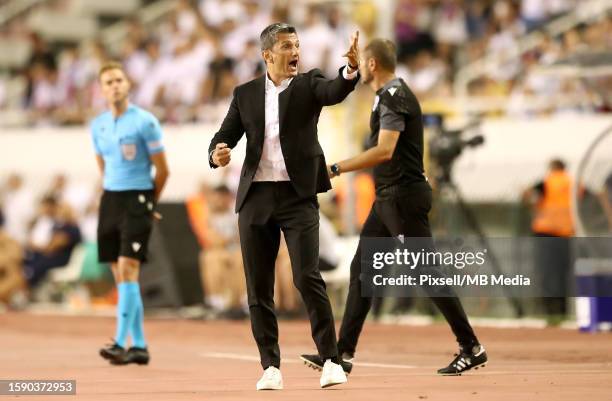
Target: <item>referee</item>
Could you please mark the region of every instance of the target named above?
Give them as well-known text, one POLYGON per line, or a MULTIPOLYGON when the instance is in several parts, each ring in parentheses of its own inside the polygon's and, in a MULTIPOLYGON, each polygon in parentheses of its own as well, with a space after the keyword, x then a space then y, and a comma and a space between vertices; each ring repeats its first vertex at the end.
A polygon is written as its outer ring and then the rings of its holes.
POLYGON ((143 365, 150 361, 143 330, 143 307, 138 280, 141 263, 145 261, 148 242, 151 231, 155 205, 167 180, 169 173, 161 140, 162 132, 158 120, 150 113, 128 102, 130 84, 121 63, 110 62, 100 67, 99 78, 102 91, 110 109, 96 117, 91 124, 91 132, 98 165, 103 176, 104 191, 100 205, 98 229, 98 250, 100 262, 110 263, 118 290, 118 296, 116 332, 113 343, 100 350, 100 355, 114 364, 121 365, 132 363, 143 365), (131 335, 132 347, 126 351, 127 335, 131 335), (156 172, 152 178, 152 166, 156 172))
MULTIPOLYGON (((394 44, 388 40, 374 39, 365 49, 361 63, 362 81, 377 92, 370 121, 371 135, 368 150, 354 157, 329 166, 330 178, 346 172, 373 167, 376 192, 376 200, 362 229, 360 242, 351 265, 350 284, 346 308, 339 334, 338 349, 343 361, 342 365, 345 371, 350 372, 357 342, 373 299, 360 295, 361 251, 363 239, 369 237, 431 237, 428 215, 432 200, 432 192, 424 174, 423 161, 423 130, 421 110, 418 101, 402 79, 395 76, 396 58, 396 49, 394 44)), ((488 359, 484 349, 477 339, 458 298, 454 297, 433 297, 432 299, 447 320, 460 346, 460 352, 448 366, 437 371, 443 375, 459 375, 464 371, 484 365, 488 359)), ((302 355, 301 359, 309 366, 319 369, 322 361, 315 355, 302 355)))

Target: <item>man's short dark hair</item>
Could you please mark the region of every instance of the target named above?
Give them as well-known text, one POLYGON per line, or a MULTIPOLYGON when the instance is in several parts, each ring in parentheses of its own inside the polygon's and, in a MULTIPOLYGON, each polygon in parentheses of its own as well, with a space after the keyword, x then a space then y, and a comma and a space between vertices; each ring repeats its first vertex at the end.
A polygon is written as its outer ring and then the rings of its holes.
POLYGON ((225 195, 231 194, 231 191, 227 185, 223 184, 219 184, 213 188, 213 191, 220 194, 225 195))
POLYGON ((564 161, 558 158, 551 160, 550 165, 551 168, 557 170, 564 170, 566 167, 566 165, 564 161))
POLYGON ((396 51, 396 45, 391 41, 386 39, 376 38, 371 41, 366 47, 365 50, 369 56, 375 59, 380 67, 389 72, 394 72, 397 64, 396 51))
POLYGON ((45 205, 53 207, 57 205, 58 204, 58 200, 55 195, 49 194, 47 194, 42 197, 41 202, 42 205, 45 205))
POLYGON ((280 33, 296 33, 295 27, 285 23, 278 22, 270 25, 265 28, 261 33, 260 37, 261 51, 269 49, 273 47, 277 40, 277 35, 280 33))

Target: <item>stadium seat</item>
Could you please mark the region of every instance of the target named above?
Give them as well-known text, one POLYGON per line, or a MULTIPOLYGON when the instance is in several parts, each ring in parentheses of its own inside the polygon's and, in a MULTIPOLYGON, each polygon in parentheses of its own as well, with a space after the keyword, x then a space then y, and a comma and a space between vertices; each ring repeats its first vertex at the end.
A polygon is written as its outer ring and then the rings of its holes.
POLYGON ((54 269, 49 272, 49 280, 53 283, 73 283, 79 280, 85 256, 85 247, 82 245, 77 245, 73 250, 68 264, 63 267, 54 269))
POLYGON ((98 22, 94 16, 73 15, 44 10, 37 10, 30 15, 28 19, 28 24, 29 28, 43 36, 46 40, 53 41, 70 41, 75 42, 94 37, 98 29, 98 22))

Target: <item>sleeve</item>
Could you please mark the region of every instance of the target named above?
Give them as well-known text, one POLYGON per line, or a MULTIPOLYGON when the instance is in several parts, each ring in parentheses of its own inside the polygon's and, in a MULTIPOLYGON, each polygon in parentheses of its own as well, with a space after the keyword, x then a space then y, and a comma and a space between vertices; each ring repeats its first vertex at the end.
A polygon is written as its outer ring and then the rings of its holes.
POLYGON ((405 116, 391 109, 383 103, 380 103, 380 129, 403 132, 405 128, 405 116))
POLYGON ((227 114, 222 123, 220 128, 211 141, 208 151, 208 157, 210 168, 218 168, 212 161, 212 154, 215 148, 218 143, 226 143, 229 148, 234 148, 244 134, 245 130, 243 126, 237 101, 237 92, 235 88, 231 103, 227 114))
POLYGON ((91 126, 90 127, 90 133, 94 150, 94 151, 96 155, 100 155, 103 153, 102 152, 97 141, 97 137, 96 134, 97 128, 95 122, 92 122, 91 126))
POLYGON ((156 117, 152 115, 147 115, 144 121, 144 125, 141 129, 141 134, 146 144, 147 149, 150 154, 155 154, 164 151, 164 147, 162 141, 162 136, 163 136, 160 124, 156 117))
POLYGON ((352 72, 353 73, 348 73, 348 62, 347 64, 342 70, 342 75, 345 80, 352 80, 356 78, 358 74, 358 69, 352 72))
POLYGON ((342 71, 345 67, 339 70, 338 76, 332 80, 325 78, 319 69, 315 69, 310 72, 311 86, 315 96, 320 104, 324 106, 332 105, 340 103, 347 97, 350 92, 354 90, 355 86, 359 80, 359 72, 355 79, 346 79, 343 75, 342 71))

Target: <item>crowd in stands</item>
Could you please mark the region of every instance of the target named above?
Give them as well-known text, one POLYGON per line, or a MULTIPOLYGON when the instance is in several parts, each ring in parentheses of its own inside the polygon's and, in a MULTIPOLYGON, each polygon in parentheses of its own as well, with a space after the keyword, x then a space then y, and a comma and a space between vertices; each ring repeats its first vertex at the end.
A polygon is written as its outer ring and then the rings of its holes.
POLYGON ((60 173, 53 179, 48 187, 43 187, 41 193, 34 193, 31 186, 25 185, 21 176, 13 173, 0 186, 0 207, 3 217, 0 226, 0 265, 1 274, 0 297, 3 302, 11 303, 17 295, 35 299, 34 293, 45 280, 52 269, 63 267, 68 264, 76 246, 83 243, 95 242, 95 228, 97 216, 96 202, 92 202, 94 192, 87 189, 68 185, 66 177, 60 173))
POLYGON ((536 67, 546 67, 567 57, 576 55, 583 51, 608 51, 612 43, 612 20, 610 15, 604 15, 596 22, 579 25, 554 38, 539 29, 548 22, 579 6, 582 2, 572 0, 472 1, 437 1, 401 0, 396 13, 395 35, 399 45, 400 73, 421 100, 438 99, 453 95, 453 81, 459 68, 488 56, 494 56, 500 62, 490 66, 483 75, 468 84, 467 93, 473 96, 510 96, 510 103, 505 111, 509 114, 520 115, 530 114, 530 110, 523 108, 526 96, 540 96, 553 102, 550 108, 539 108, 540 112, 584 111, 588 112, 609 111, 589 86, 610 85, 609 77, 586 86, 578 77, 546 76, 538 73, 536 67), (532 50, 521 52, 518 48, 520 38, 531 32, 537 36, 537 45, 532 50), (570 101, 569 105, 554 103, 565 98, 583 100, 577 104, 570 101))
MULTIPOLYGON (((311 4, 307 2, 236 0, 176 1, 173 10, 152 26, 146 26, 136 17, 126 18, 127 33, 118 47, 98 39, 76 44, 47 43, 41 36, 28 30, 24 18, 13 21, 1 32, 3 37, 30 37, 32 53, 23 71, 13 71, 28 80, 21 103, 32 125, 84 123, 104 107, 96 81, 98 68, 106 59, 118 59, 124 63, 133 85, 133 101, 151 110, 166 123, 216 122, 222 117, 235 85, 246 81, 263 72, 259 46, 259 32, 270 22, 280 20, 287 21, 297 26, 301 48, 300 69, 320 68, 329 76, 334 76, 344 61, 342 54, 353 30, 360 29, 362 45, 376 33, 378 11, 374 2, 326 2, 311 4)), ((609 49, 611 45, 611 17, 603 15, 599 21, 574 28, 555 38, 541 33, 537 48, 524 53, 516 53, 519 38, 529 32, 535 32, 547 22, 578 6, 579 0, 396 0, 393 15, 393 34, 398 47, 399 66, 398 71, 421 100, 448 98, 453 95, 453 80, 459 68, 488 54, 496 54, 502 61, 501 65, 473 81, 468 88, 471 95, 510 96, 509 114, 521 114, 525 96, 540 95, 554 99, 566 95, 583 99, 578 105, 552 107, 544 112, 575 111, 607 111, 594 90, 579 80, 532 74, 535 66, 547 65, 585 49, 593 51, 609 49)), ((46 7, 68 7, 71 1, 47 2, 46 7)), ((0 108, 3 96, 0 82, 0 108)), ((601 81, 592 87, 601 87, 601 81)))

